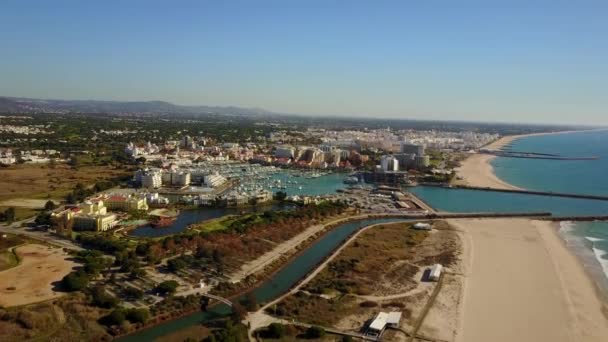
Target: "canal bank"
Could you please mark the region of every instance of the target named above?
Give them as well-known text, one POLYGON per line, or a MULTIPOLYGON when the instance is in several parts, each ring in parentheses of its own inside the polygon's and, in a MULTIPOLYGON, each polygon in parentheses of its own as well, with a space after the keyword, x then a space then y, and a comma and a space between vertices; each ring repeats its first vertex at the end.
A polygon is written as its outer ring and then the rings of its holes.
MULTIPOLYGON (((360 229, 373 224, 404 221, 404 218, 375 218, 359 220, 354 222, 342 223, 330 230, 316 241, 312 243, 310 247, 303 250, 284 266, 273 274, 259 286, 255 288, 252 292, 258 303, 266 303, 287 292, 320 264, 351 236, 360 229)), ((120 338, 117 340, 127 342, 134 341, 151 340, 179 330, 209 321, 215 318, 224 317, 230 314, 231 310, 227 305, 215 305, 205 312, 199 311, 177 319, 165 322, 120 338)), ((243 299, 243 295, 236 300, 243 299)))

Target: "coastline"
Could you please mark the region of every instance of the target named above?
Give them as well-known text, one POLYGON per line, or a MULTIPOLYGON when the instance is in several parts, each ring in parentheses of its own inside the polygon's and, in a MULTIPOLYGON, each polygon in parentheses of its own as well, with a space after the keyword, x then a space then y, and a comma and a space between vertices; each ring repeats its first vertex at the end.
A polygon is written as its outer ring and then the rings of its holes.
POLYGON ((568 248, 557 232, 557 224, 553 222, 523 219, 459 219, 449 221, 459 232, 463 241, 462 263, 465 269, 465 284, 461 299, 459 327, 455 341, 604 341, 608 333, 607 309, 594 283, 577 258, 568 248))
MULTIPOLYGON (((569 318, 554 326, 569 326, 569 335, 550 337, 552 341, 559 340, 576 341, 580 340, 591 341, 603 341, 608 335, 608 275, 604 271, 603 266, 584 238, 571 233, 572 225, 565 222, 554 222, 530 221, 543 243, 537 249, 544 250, 549 257, 552 272, 540 269, 536 271, 547 276, 549 272, 554 274, 553 286, 557 278, 559 286, 554 288, 561 291, 562 311, 566 308, 562 315, 569 318)), ((521 189, 498 178, 491 163, 495 156, 478 154, 471 154, 456 171, 466 185, 503 189, 521 189)), ((586 131, 565 131, 511 136, 503 137, 487 145, 487 149, 497 150, 518 139, 531 136, 577 133, 586 131)), ((483 318, 477 313, 468 311, 465 305, 461 303, 461 327, 456 341, 483 340, 466 334, 463 340, 463 327, 466 331, 466 319, 472 317, 483 318)), ((518 220, 510 220, 507 222, 488 224, 489 234, 496 235, 504 234, 501 228, 511 228, 518 220)), ((469 236, 468 246, 463 254, 468 264, 469 270, 474 261, 473 244, 469 236)), ((533 291, 528 294, 530 298, 520 304, 530 307, 530 300, 543 292, 539 288, 535 295, 533 291)), ((487 256, 490 262, 503 264, 501 260, 493 253, 487 256)), ((464 304, 472 294, 466 285, 462 298, 464 304)), ((521 252, 515 248, 510 254, 516 261, 521 252)), ((479 228, 468 222, 473 227, 459 226, 464 232, 479 228)), ((512 337, 504 340, 525 340, 528 336, 512 337)), ((493 333, 478 327, 477 332, 483 335, 493 333)), ((530 268, 530 262, 519 262, 521 268, 530 268)), ((547 310, 549 302, 538 306, 545 307, 545 312, 552 312, 559 309, 547 310)), ((491 340, 500 340, 505 336, 492 336, 491 340)), ((545 329, 554 329, 550 323, 545 329)), ((502 241, 501 246, 510 242, 502 241)), ((521 281, 531 281, 524 277, 521 281)), ((507 292, 513 288, 505 288, 507 292)), ((526 331, 523 325, 521 331, 526 331)), ((482 292, 490 289, 481 289, 482 292)), ((525 235, 519 237, 525 239, 525 235)))
MULTIPOLYGON (((495 155, 472 153, 462 162, 461 166, 455 169, 458 177, 462 179, 455 181, 455 184, 508 190, 524 190, 524 189, 506 182, 496 176, 492 162, 496 157, 495 155)), ((522 138, 537 136, 578 133, 592 131, 600 131, 604 129, 598 129, 596 130, 562 131, 525 134, 504 136, 484 146, 485 149, 492 150, 499 150, 512 142, 522 138)))

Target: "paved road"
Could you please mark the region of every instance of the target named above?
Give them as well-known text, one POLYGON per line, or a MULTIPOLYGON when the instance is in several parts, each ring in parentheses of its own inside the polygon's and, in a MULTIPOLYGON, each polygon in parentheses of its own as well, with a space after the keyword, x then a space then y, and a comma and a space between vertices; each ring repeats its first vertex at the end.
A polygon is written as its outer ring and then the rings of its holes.
POLYGON ((43 231, 32 230, 31 228, 26 227, 22 227, 22 223, 23 224, 33 223, 33 219, 26 219, 28 220, 19 221, 7 226, 0 226, 0 232, 26 236, 33 239, 43 241, 56 246, 63 248, 67 248, 77 250, 83 250, 83 248, 69 240, 59 236, 43 231))

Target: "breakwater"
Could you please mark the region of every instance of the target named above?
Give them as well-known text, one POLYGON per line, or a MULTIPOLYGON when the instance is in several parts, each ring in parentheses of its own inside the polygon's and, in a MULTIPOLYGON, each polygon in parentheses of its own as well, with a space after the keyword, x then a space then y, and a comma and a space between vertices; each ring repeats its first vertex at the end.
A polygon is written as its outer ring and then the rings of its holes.
POLYGON ((561 161, 570 160, 596 160, 600 158, 596 156, 570 157, 551 154, 530 152, 522 152, 500 151, 493 151, 485 150, 478 153, 484 154, 488 154, 500 157, 513 158, 537 159, 558 160, 563 160, 561 161))
MULTIPOLYGON (((586 199, 608 201, 608 196, 585 194, 580 194, 557 192, 544 191, 540 191, 520 189, 502 189, 482 187, 478 187, 463 185, 455 185, 450 188, 455 188, 462 189, 482 191, 493 192, 514 193, 534 195, 557 197, 575 198, 582 199, 586 199)), ((425 184, 425 186, 439 186, 443 187, 443 185, 425 184)))

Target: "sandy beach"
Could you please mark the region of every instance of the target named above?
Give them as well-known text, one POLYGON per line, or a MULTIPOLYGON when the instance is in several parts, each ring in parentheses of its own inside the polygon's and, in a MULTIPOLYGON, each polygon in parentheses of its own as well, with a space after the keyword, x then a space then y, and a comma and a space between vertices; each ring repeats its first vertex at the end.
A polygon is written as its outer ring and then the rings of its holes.
MULTIPOLYGON (((456 169, 457 175, 461 178, 460 183, 465 185, 483 187, 495 188, 499 189, 518 190, 519 188, 503 181, 495 175, 493 166, 491 165, 491 161, 497 157, 487 154, 479 154, 475 153, 470 155, 462 164, 459 168, 456 169)), ((486 146, 486 149, 494 150, 498 150, 516 139, 523 137, 524 136, 506 136, 495 141, 486 146)))
POLYGON ((557 233, 557 224, 547 221, 533 221, 525 219, 469 219, 449 221, 460 232, 463 242, 463 258, 465 282, 460 311, 460 320, 456 341, 604 341, 608 340, 608 320, 604 313, 607 312, 594 285, 575 256, 569 252, 557 233))

